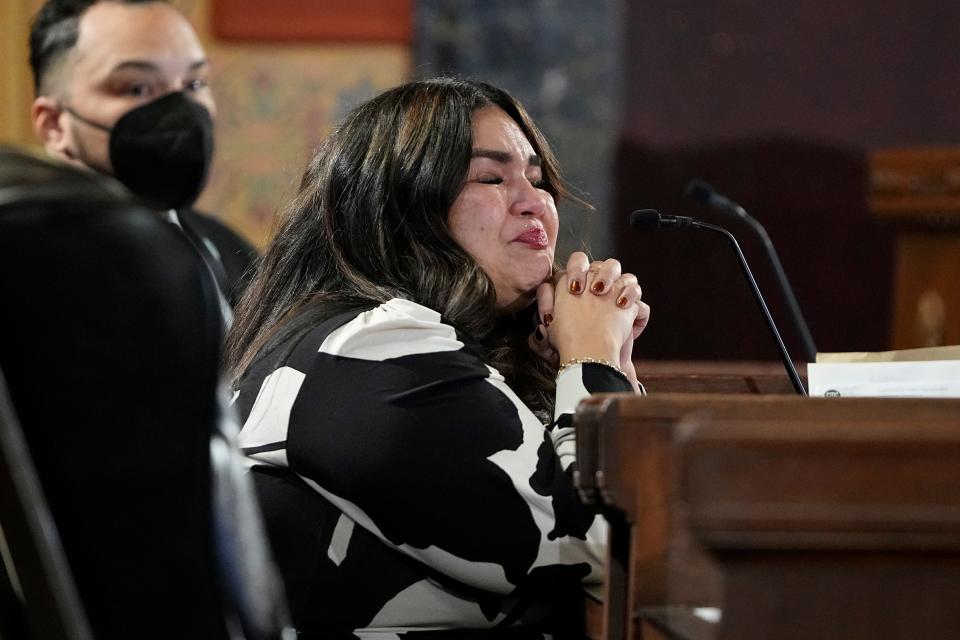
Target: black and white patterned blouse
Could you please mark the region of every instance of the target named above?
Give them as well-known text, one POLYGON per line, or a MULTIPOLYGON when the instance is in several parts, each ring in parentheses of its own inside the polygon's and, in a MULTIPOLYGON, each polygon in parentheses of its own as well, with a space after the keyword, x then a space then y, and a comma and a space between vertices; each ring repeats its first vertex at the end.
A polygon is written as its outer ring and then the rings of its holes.
POLYGON ((570 417, 578 402, 591 392, 631 390, 625 378, 606 366, 589 364, 568 368, 557 378, 556 421, 546 426, 522 403, 497 371, 484 363, 478 345, 442 321, 439 313, 410 301, 394 299, 374 308, 295 328, 262 353, 240 382, 236 403, 243 425, 239 440, 253 470, 275 556, 285 580, 295 623, 302 637, 387 639, 417 637, 469 638, 470 630, 488 630, 479 637, 542 638, 547 631, 560 638, 577 624, 565 618, 582 608, 581 582, 599 580, 606 534, 604 521, 579 502, 570 475, 576 449, 570 417))

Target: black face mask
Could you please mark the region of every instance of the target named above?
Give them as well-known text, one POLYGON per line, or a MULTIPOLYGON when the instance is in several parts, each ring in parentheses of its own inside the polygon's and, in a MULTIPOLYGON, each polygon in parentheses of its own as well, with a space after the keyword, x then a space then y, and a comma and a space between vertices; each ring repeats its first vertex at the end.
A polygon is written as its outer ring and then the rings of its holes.
POLYGON ((205 107, 188 98, 181 92, 175 92, 135 108, 123 115, 115 124, 112 129, 86 119, 67 107, 67 111, 84 123, 109 132, 109 154, 115 177, 149 205, 159 209, 175 209, 191 204, 199 195, 206 183, 213 152, 213 125, 211 116, 205 107))

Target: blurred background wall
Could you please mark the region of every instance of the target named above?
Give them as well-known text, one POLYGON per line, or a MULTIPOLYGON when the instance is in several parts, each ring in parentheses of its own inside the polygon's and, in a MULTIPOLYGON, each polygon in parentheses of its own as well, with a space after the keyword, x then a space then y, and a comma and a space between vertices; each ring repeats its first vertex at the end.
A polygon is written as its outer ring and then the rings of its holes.
MULTIPOLYGON (((868 211, 870 152, 880 147, 960 144, 960 60, 954 50, 960 38, 960 5, 938 2, 743 0, 651 2, 640 0, 411 0, 409 39, 390 43, 309 38, 236 40, 218 36, 211 4, 250 0, 174 0, 196 26, 208 49, 219 110, 217 155, 211 182, 199 204, 263 247, 277 206, 292 187, 312 149, 346 110, 375 93, 409 78, 444 72, 475 76, 500 84, 521 98, 554 142, 570 182, 597 210, 562 206, 561 259, 571 249, 587 246, 598 256, 614 254, 639 275, 654 318, 637 351, 648 358, 765 359, 776 357, 728 248, 719 239, 690 233, 639 235, 625 227, 630 210, 649 207, 727 225, 739 237, 793 352, 800 353, 759 249, 743 227, 684 199, 682 189, 688 178, 702 177, 747 208, 770 231, 821 350, 875 350, 889 347, 893 267, 892 232, 868 211)), ((0 141, 32 143, 27 114, 32 96, 26 58, 27 25, 40 0, 3 0, 0 68, 0 141)), ((283 0, 270 7, 296 4, 334 12, 333 0, 283 0)))
MULTIPOLYGON (((926 0, 909 3, 880 0, 821 1, 739 0, 652 2, 628 2, 624 110, 616 163, 616 208, 620 211, 646 206, 726 225, 739 236, 793 355, 801 354, 761 251, 744 226, 686 201, 681 193, 688 178, 699 176, 745 207, 768 228, 821 351, 879 350, 889 346, 893 257, 891 229, 868 212, 870 151, 879 147, 957 144, 960 140, 960 58, 951 50, 960 37, 960 5, 926 0)), ((718 239, 690 233, 634 237, 621 222, 615 232, 618 251, 646 282, 646 297, 655 309, 644 353, 653 357, 709 357, 774 358, 776 354, 729 251, 718 239)))
MULTIPOLYGON (((409 43, 334 41, 315 42, 293 39, 238 40, 217 37, 212 22, 213 0, 171 0, 191 20, 205 46, 211 64, 212 86, 218 106, 215 161, 208 186, 197 207, 212 213, 262 248, 267 242, 276 207, 297 181, 314 147, 347 110, 384 89, 402 82, 410 74, 411 56, 409 43)), ((35 144, 28 117, 32 93, 32 82, 27 61, 27 37, 30 19, 43 2, 39 0, 3 0, 3 96, 0 126, 0 141, 35 144)))
POLYGON ((414 55, 416 76, 423 77, 444 73, 483 78, 507 89, 521 100, 546 133, 575 192, 594 207, 594 211, 569 203, 559 205, 562 224, 558 252, 564 259, 573 249, 588 248, 597 255, 607 257, 613 249, 609 220, 612 215, 614 157, 622 113, 624 4, 618 0, 593 0, 587 3, 558 0, 487 0, 483 2, 466 2, 462 0, 419 0, 416 4, 414 55))

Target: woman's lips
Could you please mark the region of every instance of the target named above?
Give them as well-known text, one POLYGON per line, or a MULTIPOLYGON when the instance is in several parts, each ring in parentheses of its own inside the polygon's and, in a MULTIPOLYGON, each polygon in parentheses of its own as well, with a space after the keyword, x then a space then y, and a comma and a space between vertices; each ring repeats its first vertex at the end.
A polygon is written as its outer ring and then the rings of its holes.
POLYGON ((543 249, 549 247, 549 242, 548 237, 544 229, 537 227, 526 230, 516 237, 514 241, 525 244, 537 249, 543 249))

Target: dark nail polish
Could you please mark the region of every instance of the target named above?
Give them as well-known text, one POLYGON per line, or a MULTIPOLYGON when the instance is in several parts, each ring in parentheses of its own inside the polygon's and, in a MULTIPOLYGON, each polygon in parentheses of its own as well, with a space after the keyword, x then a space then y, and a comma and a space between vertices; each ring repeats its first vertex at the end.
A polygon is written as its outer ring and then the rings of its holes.
POLYGON ((582 284, 577 280, 573 280, 570 285, 570 289, 572 293, 580 293, 582 289, 582 284))
POLYGON ((548 313, 543 316, 543 323, 544 325, 549 327, 553 320, 553 318, 552 314, 548 313))
POLYGON ((592 287, 592 291, 597 294, 599 294, 603 292, 605 284, 602 280, 597 280, 592 287))
POLYGON ((628 300, 625 296, 621 296, 617 301, 616 303, 619 307, 623 308, 627 306, 628 300))

